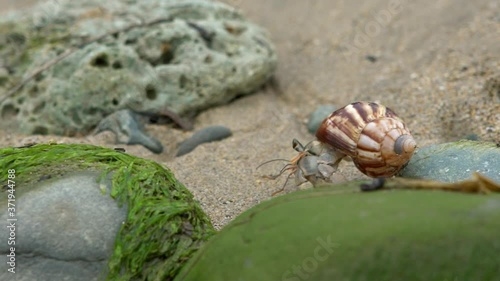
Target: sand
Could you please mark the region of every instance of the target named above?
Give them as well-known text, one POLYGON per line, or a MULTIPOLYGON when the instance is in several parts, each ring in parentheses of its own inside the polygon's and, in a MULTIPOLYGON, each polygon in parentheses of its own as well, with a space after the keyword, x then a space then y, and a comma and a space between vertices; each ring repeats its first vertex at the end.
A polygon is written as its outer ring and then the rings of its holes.
MULTIPOLYGON (((212 125, 225 125, 233 131, 233 137, 224 140, 200 146, 190 153, 178 158, 174 157, 176 144, 193 134, 165 126, 151 125, 147 127, 149 132, 163 143, 166 151, 156 156, 141 146, 116 145, 112 134, 107 132, 94 136, 75 138, 56 136, 27 136, 5 131, 0 132, 0 147, 21 145, 30 142, 89 143, 111 147, 124 147, 128 153, 157 161, 172 169, 176 176, 194 195, 219 229, 245 210, 271 197, 272 192, 283 186, 284 177, 274 181, 261 177, 278 171, 284 163, 277 163, 255 169, 260 163, 273 158, 292 158, 295 154, 290 145, 294 137, 305 143, 314 139, 305 126, 308 116, 319 104, 333 104, 340 107, 357 100, 379 101, 397 112, 406 122, 420 146, 457 140, 473 134, 486 141, 500 141, 500 18, 498 1, 443 0, 439 1, 363 1, 239 0, 223 1, 241 9, 248 18, 268 29, 274 41, 279 57, 279 65, 274 82, 252 95, 240 98, 226 105, 210 109, 198 115, 195 121, 195 130, 212 125)), ((342 163, 338 175, 339 181, 365 178, 350 162, 342 163)), ((0 0, 1 12, 28 6, 32 1, 14 1, 0 0)), ((311 187, 306 185, 299 187, 289 184, 284 193, 311 187)))

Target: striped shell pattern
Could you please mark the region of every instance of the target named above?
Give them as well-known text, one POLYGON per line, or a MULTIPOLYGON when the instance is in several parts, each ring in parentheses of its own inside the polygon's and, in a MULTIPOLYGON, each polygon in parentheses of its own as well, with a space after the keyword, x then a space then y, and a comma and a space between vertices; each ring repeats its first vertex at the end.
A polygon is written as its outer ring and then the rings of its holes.
POLYGON ((316 133, 318 140, 333 147, 334 148, 351 157, 358 169, 365 174, 371 177, 388 177, 392 176, 400 170, 410 159, 416 147, 416 143, 403 121, 390 109, 380 104, 372 102, 355 102, 344 107, 334 112, 325 119, 316 133))

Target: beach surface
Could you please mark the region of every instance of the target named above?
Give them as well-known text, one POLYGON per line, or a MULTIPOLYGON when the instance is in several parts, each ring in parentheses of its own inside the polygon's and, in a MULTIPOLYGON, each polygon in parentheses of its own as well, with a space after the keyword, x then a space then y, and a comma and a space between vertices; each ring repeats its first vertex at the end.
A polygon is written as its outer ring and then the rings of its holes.
MULTIPOLYGON (((176 145, 193 134, 163 125, 148 125, 148 132, 163 143, 165 151, 155 155, 143 147, 115 144, 113 133, 106 132, 93 136, 78 137, 23 135, 7 131, 0 131, 0 147, 17 146, 32 142, 86 143, 111 147, 124 147, 127 153, 154 160, 171 169, 179 180, 193 193, 218 229, 225 225, 242 212, 267 199, 284 184, 286 175, 276 180, 267 179, 262 176, 278 172, 286 163, 278 161, 255 170, 259 164, 271 159, 280 158, 291 159, 296 153, 291 147, 294 137, 305 144, 315 138, 307 131, 306 124, 309 116, 319 105, 330 104, 340 107, 355 101, 377 101, 393 109, 406 123, 420 146, 474 137, 486 141, 500 141, 500 9, 498 1, 479 0, 403 1, 374 0, 368 1, 233 0, 224 2, 240 9, 251 20, 267 29, 271 35, 279 57, 278 67, 274 79, 255 94, 239 98, 226 105, 204 111, 195 118, 195 131, 211 125, 224 125, 233 131, 232 137, 216 142, 201 145, 187 155, 175 158, 176 145)), ((367 178, 356 170, 351 162, 344 162, 338 172, 338 181, 367 178)), ((0 14, 32 6, 36 1, 22 1, 0 0, 0 14)), ((283 193, 303 188, 311 188, 307 184, 296 188, 291 180, 283 193)))

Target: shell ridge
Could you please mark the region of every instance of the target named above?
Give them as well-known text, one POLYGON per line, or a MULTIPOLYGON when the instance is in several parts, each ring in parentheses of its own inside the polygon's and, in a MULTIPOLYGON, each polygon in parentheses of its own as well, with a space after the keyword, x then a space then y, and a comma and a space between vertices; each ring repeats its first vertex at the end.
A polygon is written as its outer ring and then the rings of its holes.
POLYGON ((318 140, 351 157, 354 163, 359 170, 365 174, 372 177, 388 177, 392 176, 404 166, 410 159, 414 151, 416 144, 410 132, 401 118, 399 118, 393 110, 381 104, 374 102, 354 102, 332 113, 324 121, 316 133, 318 140), (408 136, 403 138, 400 136, 408 136))

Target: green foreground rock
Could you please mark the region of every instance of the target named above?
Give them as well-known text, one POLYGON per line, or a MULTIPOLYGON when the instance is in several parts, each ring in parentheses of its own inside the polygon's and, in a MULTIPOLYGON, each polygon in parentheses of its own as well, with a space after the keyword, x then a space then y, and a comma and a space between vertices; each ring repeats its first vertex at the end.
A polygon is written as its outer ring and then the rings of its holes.
POLYGON ((288 194, 260 204, 241 215, 203 246, 177 276, 176 281, 199 280, 261 280, 326 280, 497 280, 500 275, 500 195, 476 195, 436 191, 424 191, 398 190, 360 193, 358 183, 349 184, 320 188, 288 194))
MULTIPOLYGON (((49 144, 42 144, 27 148, 8 148, 0 149, 0 159, 1 181, 3 186, 0 204, 2 208, 1 215, 7 210, 7 197, 8 193, 7 180, 9 169, 15 169, 15 192, 16 202, 20 202, 36 192, 42 194, 46 191, 45 187, 53 181, 52 187, 74 173, 97 175, 97 181, 102 186, 90 186, 99 195, 114 198, 119 205, 126 207, 127 212, 123 224, 119 220, 119 230, 114 241, 114 248, 102 272, 95 272, 95 277, 78 277, 87 280, 105 277, 109 280, 172 280, 179 270, 191 256, 215 232, 208 218, 188 190, 176 180, 171 172, 153 161, 146 160, 106 148, 89 145, 49 144), (106 182, 110 182, 108 189, 106 182)), ((46 230, 43 222, 35 221, 26 226, 29 220, 19 221, 17 253, 18 260, 24 254, 34 258, 29 262, 34 263, 36 256, 48 257, 29 248, 26 244, 36 244, 34 240, 23 243, 21 238, 34 236, 21 231, 34 228, 35 235, 61 236, 59 244, 76 235, 71 234, 70 223, 65 224, 67 231, 46 230)), ((47 214, 54 214, 55 225, 62 224, 69 216, 80 215, 77 219, 82 219, 81 214, 71 214, 90 207, 93 203, 80 198, 79 206, 67 206, 63 208, 51 198, 44 198, 52 203, 44 203, 43 212, 47 214), (56 216, 60 213, 65 213, 66 218, 56 216)), ((57 250, 62 253, 57 262, 66 262, 66 267, 80 267, 86 262, 92 262, 97 260, 84 255, 78 260, 64 260, 63 255, 72 257, 76 254, 73 244, 83 244, 79 237, 75 243, 67 243, 67 252, 60 244, 57 250)), ((65 268, 46 268, 37 276, 37 280, 54 280, 55 276, 59 279, 65 268)), ((100 236, 87 236, 83 240, 98 245, 100 236)), ((18 217, 29 210, 31 206, 17 206, 18 217)), ((28 264, 19 262, 19 270, 23 266, 26 274, 34 268, 28 264)), ((60 188, 79 187, 77 182, 72 184, 65 184, 60 188)), ((71 197, 61 203, 74 205, 75 200, 71 197)), ((21 269, 16 280, 26 280, 21 269)), ((107 215, 106 206, 99 206, 103 216, 107 215)), ((4 246, 8 247, 6 243, 2 243, 1 251, 4 259, 4 246)), ((89 220, 88 229, 93 224, 89 220)), ((111 220, 108 224, 117 223, 111 220)))

